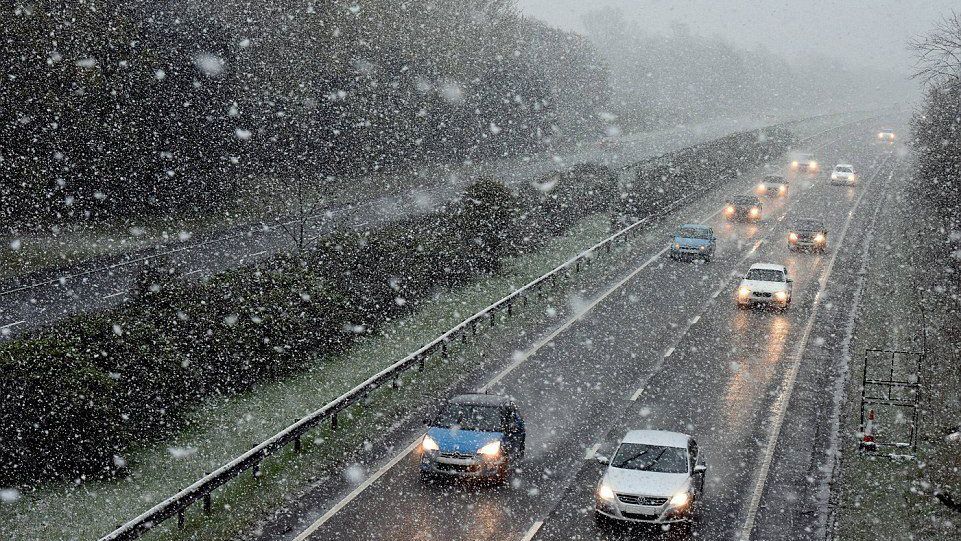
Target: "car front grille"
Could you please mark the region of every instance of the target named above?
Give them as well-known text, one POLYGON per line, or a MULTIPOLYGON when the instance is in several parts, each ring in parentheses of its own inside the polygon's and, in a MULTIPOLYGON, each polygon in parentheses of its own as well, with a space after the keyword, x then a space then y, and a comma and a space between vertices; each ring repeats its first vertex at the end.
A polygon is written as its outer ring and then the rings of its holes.
POLYGON ((758 298, 770 298, 772 295, 772 293, 766 292, 754 292, 753 295, 758 298))
POLYGON ((460 472, 473 472, 478 470, 477 465, 451 464, 439 462, 435 464, 436 469, 441 471, 460 472))
POLYGON ((444 458, 463 460, 471 459, 475 458, 473 454, 462 453, 458 452, 440 452, 439 455, 444 458))
POLYGON ((626 494, 616 494, 619 500, 624 503, 633 505, 656 506, 660 506, 667 502, 668 498, 647 496, 641 496, 626 494))

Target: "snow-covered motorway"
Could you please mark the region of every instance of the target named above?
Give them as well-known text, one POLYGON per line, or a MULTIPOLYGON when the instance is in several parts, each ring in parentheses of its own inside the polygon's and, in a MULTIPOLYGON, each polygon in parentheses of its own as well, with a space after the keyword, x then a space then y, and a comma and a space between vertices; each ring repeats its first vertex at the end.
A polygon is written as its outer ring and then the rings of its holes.
MULTIPOLYGON (((848 160, 858 165, 864 176, 859 187, 833 187, 823 179, 795 179, 788 198, 765 201, 764 218, 758 225, 727 223, 719 213, 724 193, 714 194, 678 212, 675 223, 662 224, 631 268, 563 322, 526 341, 522 355, 503 350, 504 364, 492 373, 479 375, 474 384, 513 396, 524 412, 527 428, 527 456, 510 484, 495 488, 465 484, 423 484, 418 475, 417 427, 412 425, 396 433, 363 479, 332 477, 248 537, 268 540, 389 539, 436 540, 621 539, 638 531, 597 531, 592 520, 593 492, 602 467, 588 457, 609 448, 630 427, 676 430, 696 436, 709 466, 703 513, 696 531, 702 539, 795 539, 815 536, 827 470, 833 394, 830 387, 851 309, 864 240, 886 187, 901 180, 901 157, 893 148, 873 145, 874 125, 864 124, 813 143, 822 165, 848 160), (784 313, 735 310, 731 296, 739 274, 758 261, 785 263, 795 276, 793 307, 784 313), (718 255, 709 265, 672 262, 665 254, 667 234, 677 222, 707 222, 719 235, 718 255), (829 249, 822 255, 788 252, 786 240, 789 224, 798 217, 821 217, 829 230, 829 249)), ((750 177, 730 184, 731 193, 750 190, 750 177)))
MULTIPOLYGON (((205 240, 197 239, 113 258, 82 262, 60 269, 17 278, 0 283, 0 330, 4 335, 55 322, 69 315, 102 309, 117 305, 129 296, 142 260, 161 254, 192 279, 255 262, 292 248, 292 238, 281 228, 274 225, 267 229, 242 227, 214 234, 205 240)), ((473 179, 483 175, 491 175, 511 184, 524 183, 553 171, 562 170, 579 163, 595 163, 620 166, 736 132, 779 122, 783 119, 760 117, 752 119, 725 120, 621 137, 615 149, 605 149, 590 145, 561 154, 545 153, 536 156, 473 164, 454 170, 449 167, 426 167, 416 174, 422 187, 403 193, 336 204, 318 214, 318 218, 309 222, 309 234, 316 237, 336 227, 369 227, 400 216, 421 212, 452 199, 473 179)))

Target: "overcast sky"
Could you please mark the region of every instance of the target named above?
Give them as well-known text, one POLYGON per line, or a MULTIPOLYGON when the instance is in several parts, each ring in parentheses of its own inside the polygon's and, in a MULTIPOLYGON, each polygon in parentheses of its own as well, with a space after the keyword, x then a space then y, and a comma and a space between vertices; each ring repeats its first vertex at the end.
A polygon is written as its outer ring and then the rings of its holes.
POLYGON ((773 51, 792 57, 818 51, 854 63, 895 70, 909 75, 913 61, 904 44, 911 37, 927 31, 952 8, 961 10, 961 0, 885 0, 863 1, 841 0, 534 0, 518 0, 518 7, 525 13, 561 27, 582 30, 581 17, 585 12, 606 7, 620 8, 626 16, 661 31, 666 31, 674 21, 686 21, 695 33, 719 35, 741 46, 762 44, 773 51))

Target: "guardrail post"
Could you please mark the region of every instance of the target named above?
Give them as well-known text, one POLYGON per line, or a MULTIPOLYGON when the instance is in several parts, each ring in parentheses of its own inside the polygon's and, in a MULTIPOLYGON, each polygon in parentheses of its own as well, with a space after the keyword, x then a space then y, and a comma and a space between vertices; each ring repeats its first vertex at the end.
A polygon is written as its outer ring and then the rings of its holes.
POLYGON ((508 317, 512 316, 512 303, 508 303, 507 306, 507 313, 508 317))
POLYGON ((182 529, 184 527, 185 523, 185 510, 182 509, 178 511, 177 516, 177 522, 178 528, 182 529))
POLYGON ((446 358, 448 355, 447 347, 447 343, 444 341, 441 345, 441 355, 446 358))
POLYGON ((580 268, 580 260, 577 260, 575 263, 575 273, 579 272, 580 268))
POLYGON ((260 469, 260 462, 258 462, 253 465, 252 472, 252 474, 254 478, 259 478, 261 474, 260 469))
POLYGON ((419 356, 418 359, 417 367, 418 372, 422 372, 424 370, 425 366, 425 360, 424 356, 419 356))
POLYGON ((210 514, 212 505, 212 500, 211 495, 208 493, 203 496, 203 512, 206 514, 210 514))
POLYGON ((394 389, 398 389, 399 387, 399 379, 395 377, 391 381, 391 388, 394 389))
POLYGON ((302 437, 298 436, 294 439, 294 451, 295 453, 299 453, 302 449, 302 443, 301 438, 302 437))
POLYGON ((338 416, 336 413, 331 416, 331 429, 333 430, 337 430, 338 428, 338 416))

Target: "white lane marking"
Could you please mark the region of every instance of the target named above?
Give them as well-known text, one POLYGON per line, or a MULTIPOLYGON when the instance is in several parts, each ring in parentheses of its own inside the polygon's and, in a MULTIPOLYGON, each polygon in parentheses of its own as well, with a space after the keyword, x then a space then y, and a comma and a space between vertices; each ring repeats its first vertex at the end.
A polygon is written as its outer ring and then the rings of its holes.
MULTIPOLYGON (((859 207, 868 190, 866 185, 848 216, 842 229, 839 240, 829 263, 819 281, 819 286, 799 344, 785 382, 785 390, 776 400, 776 410, 770 432, 770 437, 765 449, 758 477, 755 483, 746 518, 738 537, 743 541, 749 541, 754 524, 780 432, 800 367, 801 360, 806 350, 817 315, 821 306, 820 301, 821 295, 825 289, 854 215, 854 211, 859 207)), ((886 160, 878 167, 883 167, 886 160)), ((876 177, 872 177, 872 185, 876 177)))
POLYGON ((102 296, 103 301, 104 300, 116 297, 128 293, 128 290, 119 290, 115 292, 108 295, 102 296))
MULTIPOLYGON (((663 356, 664 358, 668 358, 669 357, 673 354, 675 350, 675 349, 674 345, 667 350, 665 352, 663 356)), ((682 333, 682 337, 683 335, 685 333, 682 333)))
POLYGON ((692 326, 695 325, 701 318, 701 314, 699 314, 692 318, 689 323, 691 327, 692 326))
POLYGON ((596 455, 602 443, 595 443, 590 447, 586 450, 585 454, 584 459, 587 460, 593 459, 596 455))
POLYGON ((361 494, 364 490, 375 482, 398 463, 417 448, 423 438, 419 435, 410 445, 379 469, 371 476, 358 486, 317 520, 301 533, 295 537, 293 541, 304 541, 338 512, 361 494))
POLYGON ((20 320, 18 321, 17 321, 0 326, 0 329, 8 329, 26 322, 25 320, 20 320))
POLYGON ((724 287, 723 286, 726 286, 727 282, 726 282, 721 286, 723 287, 719 289, 714 292, 711 296, 712 299, 716 299, 721 293, 724 287))
POLYGON ((203 269, 195 269, 184 274, 184 276, 188 276, 202 272, 203 269))
MULTIPOLYGON (((749 254, 754 254, 763 243, 765 239, 759 239, 753 246, 749 252, 749 254)), ((772 233, 773 231, 773 227, 771 231, 772 233)))
MULTIPOLYGON (((632 395, 630 399, 630 401, 635 402, 640 397, 647 385, 647 381, 645 381, 645 383, 636 390, 632 395)), ((650 379, 649 377, 648 380, 650 379)))
POLYGON ((255 253, 248 254, 248 255, 244 257, 256 257, 267 253, 266 250, 262 251, 255 253))
POLYGON ((537 533, 544 523, 543 521, 536 521, 521 539, 520 541, 531 541, 537 533))

